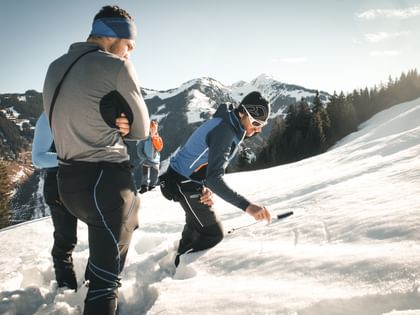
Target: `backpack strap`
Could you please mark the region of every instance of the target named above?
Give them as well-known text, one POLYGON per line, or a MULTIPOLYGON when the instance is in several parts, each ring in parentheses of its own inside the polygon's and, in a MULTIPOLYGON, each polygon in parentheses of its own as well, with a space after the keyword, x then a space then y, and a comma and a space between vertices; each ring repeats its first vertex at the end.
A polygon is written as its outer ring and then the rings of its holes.
POLYGON ((56 101, 57 98, 63 82, 73 66, 74 66, 77 61, 87 54, 98 50, 100 49, 96 48, 87 51, 82 54, 73 61, 64 74, 62 78, 58 84, 56 88, 52 99, 50 108, 49 113, 49 123, 51 129, 52 127, 52 115, 56 101))

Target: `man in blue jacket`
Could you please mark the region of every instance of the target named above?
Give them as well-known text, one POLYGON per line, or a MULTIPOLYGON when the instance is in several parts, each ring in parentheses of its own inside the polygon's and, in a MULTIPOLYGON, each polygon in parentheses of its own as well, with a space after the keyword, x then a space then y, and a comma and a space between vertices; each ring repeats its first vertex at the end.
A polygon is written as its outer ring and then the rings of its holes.
POLYGON ((161 191, 166 198, 180 203, 186 214, 186 220, 179 246, 175 264, 179 264, 179 256, 185 253, 199 251, 213 247, 223 239, 223 232, 221 223, 217 218, 212 208, 212 202, 211 192, 215 193, 223 199, 241 209, 252 216, 257 220, 264 220, 271 221, 271 215, 266 207, 253 203, 230 188, 223 179, 226 167, 235 155, 242 140, 246 137, 250 137, 260 132, 267 123, 270 112, 270 103, 257 92, 251 92, 242 101, 237 108, 229 107, 224 104, 220 105, 212 119, 206 122, 193 133, 182 148, 171 159, 167 172, 160 177, 161 191))

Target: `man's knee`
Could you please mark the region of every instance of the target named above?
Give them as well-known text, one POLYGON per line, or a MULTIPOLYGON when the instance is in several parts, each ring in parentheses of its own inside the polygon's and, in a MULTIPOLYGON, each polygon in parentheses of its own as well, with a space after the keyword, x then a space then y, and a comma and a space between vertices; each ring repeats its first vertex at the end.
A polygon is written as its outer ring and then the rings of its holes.
POLYGON ((209 247, 213 247, 219 243, 223 240, 224 235, 222 227, 220 223, 217 223, 210 226, 204 227, 203 230, 203 235, 205 235, 209 240, 209 247))
MULTIPOLYGON (((132 198, 130 202, 123 206, 123 223, 124 227, 122 231, 120 237, 124 239, 124 231, 131 235, 131 233, 139 227, 139 223, 138 214, 140 206, 140 197, 137 195, 133 194, 129 197, 132 198)), ((122 240, 122 243, 124 243, 124 240, 122 240)))

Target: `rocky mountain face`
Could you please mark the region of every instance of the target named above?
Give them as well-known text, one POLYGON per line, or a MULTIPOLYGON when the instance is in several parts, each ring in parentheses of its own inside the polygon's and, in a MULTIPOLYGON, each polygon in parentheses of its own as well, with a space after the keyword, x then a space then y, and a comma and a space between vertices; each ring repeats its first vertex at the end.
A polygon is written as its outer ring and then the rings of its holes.
POLYGON ((10 219, 11 223, 18 223, 35 217, 34 212, 37 208, 45 215, 46 208, 43 204, 42 199, 38 193, 40 180, 40 172, 34 170, 31 161, 31 144, 33 137, 34 127, 37 119, 42 109, 42 94, 33 90, 29 90, 22 94, 0 94, 0 162, 6 165, 8 177, 8 187, 10 190, 11 199, 9 204, 10 210, 10 219))

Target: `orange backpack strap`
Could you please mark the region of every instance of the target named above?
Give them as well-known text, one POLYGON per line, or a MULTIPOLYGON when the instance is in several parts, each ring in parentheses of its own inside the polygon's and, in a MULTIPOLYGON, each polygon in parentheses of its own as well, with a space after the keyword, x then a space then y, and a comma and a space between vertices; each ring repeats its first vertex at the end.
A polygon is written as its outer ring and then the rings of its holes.
POLYGON ((157 135, 157 136, 152 137, 152 142, 154 147, 156 151, 160 152, 163 148, 163 141, 161 137, 157 135))

